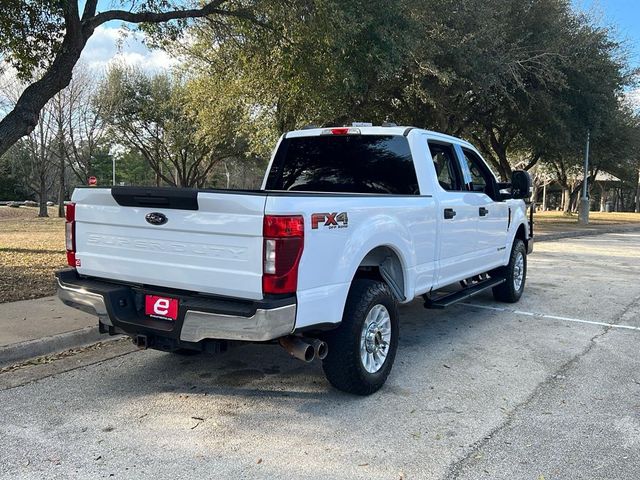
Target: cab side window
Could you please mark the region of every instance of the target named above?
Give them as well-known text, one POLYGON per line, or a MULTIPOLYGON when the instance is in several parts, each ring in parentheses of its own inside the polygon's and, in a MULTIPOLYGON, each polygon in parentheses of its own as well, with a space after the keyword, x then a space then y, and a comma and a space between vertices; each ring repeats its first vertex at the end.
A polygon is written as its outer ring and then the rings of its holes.
POLYGON ((487 166, 481 158, 474 152, 463 147, 464 159, 471 176, 471 182, 467 184, 467 188, 471 191, 475 192, 484 193, 493 197, 495 185, 495 179, 487 166))
POLYGON ((454 149, 452 145, 433 142, 428 142, 429 147, 440 186, 445 190, 450 191, 463 191, 463 184, 459 170, 457 166, 457 161, 454 149))

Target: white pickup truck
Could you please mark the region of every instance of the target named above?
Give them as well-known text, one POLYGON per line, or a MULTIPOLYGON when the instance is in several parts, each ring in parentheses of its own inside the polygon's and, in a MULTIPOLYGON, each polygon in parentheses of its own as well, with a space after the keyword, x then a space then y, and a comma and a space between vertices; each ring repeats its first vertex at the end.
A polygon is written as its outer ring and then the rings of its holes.
POLYGON ((68 305, 98 315, 100 332, 130 335, 138 346, 182 353, 193 351, 220 351, 237 342, 278 342, 294 356, 306 361, 320 358, 329 383, 341 390, 365 396, 382 387, 391 369, 398 345, 398 305, 423 295, 427 308, 441 308, 491 287, 496 301, 517 302, 524 289, 528 254, 533 250, 533 234, 524 199, 530 195, 530 179, 526 172, 515 171, 511 183, 499 183, 476 149, 464 140, 417 128, 392 126, 309 129, 289 132, 280 138, 259 191, 125 187, 76 189, 67 208, 66 245, 69 268, 57 273, 59 297, 68 305))

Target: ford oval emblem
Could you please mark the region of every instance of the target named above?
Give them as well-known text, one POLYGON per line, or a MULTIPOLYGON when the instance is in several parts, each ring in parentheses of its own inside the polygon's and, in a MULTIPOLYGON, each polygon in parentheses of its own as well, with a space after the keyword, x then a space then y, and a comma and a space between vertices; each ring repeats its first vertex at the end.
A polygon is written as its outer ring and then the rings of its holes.
POLYGON ((163 213, 157 212, 151 212, 146 215, 145 218, 147 222, 153 225, 162 225, 167 223, 168 219, 163 213))

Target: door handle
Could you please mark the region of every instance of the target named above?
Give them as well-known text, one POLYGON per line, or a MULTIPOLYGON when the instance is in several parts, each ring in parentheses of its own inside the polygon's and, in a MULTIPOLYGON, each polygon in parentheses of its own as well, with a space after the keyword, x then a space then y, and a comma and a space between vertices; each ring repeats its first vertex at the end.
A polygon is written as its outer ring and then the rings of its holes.
POLYGON ((481 216, 485 216, 490 212, 484 207, 479 207, 479 215, 481 216))
POLYGON ((456 211, 451 208, 445 208, 444 211, 444 219, 452 219, 455 217, 456 213, 456 211))

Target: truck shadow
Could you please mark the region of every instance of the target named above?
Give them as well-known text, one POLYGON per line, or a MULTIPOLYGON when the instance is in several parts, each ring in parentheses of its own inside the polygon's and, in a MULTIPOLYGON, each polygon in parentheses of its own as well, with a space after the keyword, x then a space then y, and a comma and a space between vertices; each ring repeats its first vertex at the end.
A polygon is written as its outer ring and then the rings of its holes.
MULTIPOLYGON (((135 354, 135 361, 130 367, 118 372, 112 379, 105 378, 107 390, 110 380, 119 384, 117 395, 140 396, 166 393, 207 397, 260 397, 277 403, 292 398, 324 401, 328 398, 350 402, 358 402, 363 398, 336 391, 325 378, 319 360, 307 365, 289 356, 283 349, 275 345, 245 345, 217 355, 202 354, 188 357, 148 350, 135 354), (129 384, 132 388, 122 389, 129 384)), ((467 336, 474 325, 482 322, 482 318, 493 316, 492 312, 471 312, 455 307, 445 310, 425 310, 420 299, 401 307, 399 347, 393 369, 385 387, 373 395, 409 395, 412 375, 420 374, 425 367, 425 362, 435 365, 442 361, 439 356, 449 351, 451 346, 460 342, 460 336, 467 336), (408 354, 419 355, 420 363, 412 362, 408 354)))

